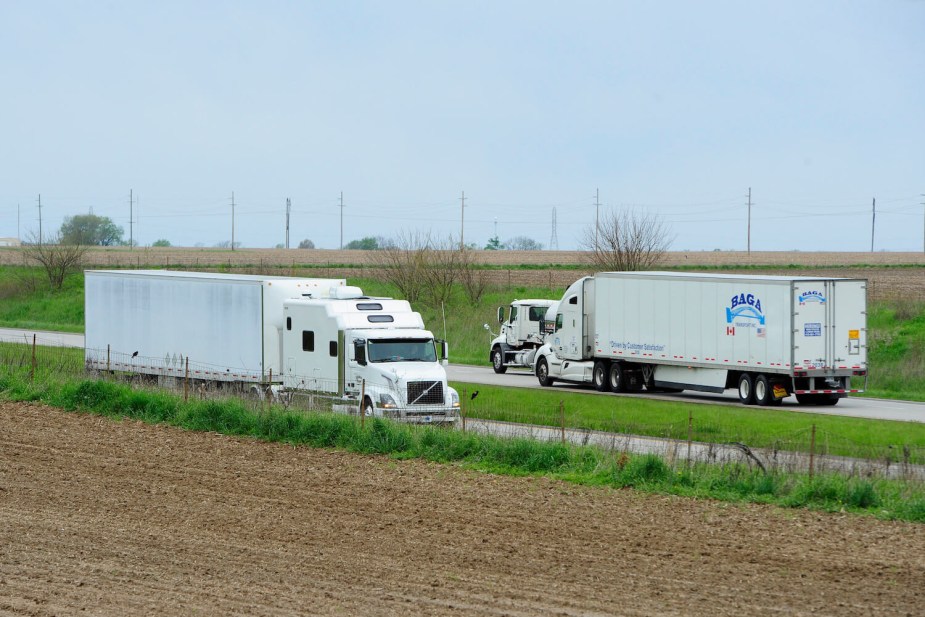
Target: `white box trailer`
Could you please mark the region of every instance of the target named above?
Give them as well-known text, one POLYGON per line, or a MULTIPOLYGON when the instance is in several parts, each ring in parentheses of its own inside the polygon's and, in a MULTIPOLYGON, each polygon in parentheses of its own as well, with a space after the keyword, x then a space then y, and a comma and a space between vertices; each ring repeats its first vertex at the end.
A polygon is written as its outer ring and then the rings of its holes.
POLYGON ((830 405, 852 392, 863 391, 851 383, 867 376, 866 281, 853 279, 656 272, 605 272, 581 279, 568 288, 558 307, 555 332, 537 354, 536 373, 541 384, 549 385, 555 380, 592 383, 598 390, 687 389, 714 392, 736 387, 741 403, 776 404, 793 393, 800 403, 830 405))
POLYGON ((85 351, 87 368, 147 375, 159 378, 184 378, 228 384, 262 396, 268 390, 276 395, 301 392, 333 398, 333 408, 348 411, 363 408, 368 415, 386 416, 414 423, 450 423, 458 420, 459 396, 448 384, 444 365, 447 361, 447 343, 436 341, 407 301, 365 297, 359 288, 347 286, 345 279, 317 279, 147 270, 85 271, 85 351))
POLYGON ((156 270, 90 270, 85 272, 85 351, 88 368, 130 370, 134 373, 181 377, 186 374, 180 358, 191 358, 193 378, 214 381, 237 382, 264 382, 281 380, 282 369, 283 301, 295 297, 328 297, 332 287, 345 287, 346 279, 321 279, 156 270), (132 358, 131 353, 144 360, 132 358))

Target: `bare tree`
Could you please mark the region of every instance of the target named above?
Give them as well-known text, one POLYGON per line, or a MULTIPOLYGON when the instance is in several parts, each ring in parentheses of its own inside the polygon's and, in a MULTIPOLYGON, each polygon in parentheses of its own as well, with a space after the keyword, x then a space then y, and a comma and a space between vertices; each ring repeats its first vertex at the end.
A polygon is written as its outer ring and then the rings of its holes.
POLYGON ((460 243, 451 235, 444 239, 431 239, 430 246, 423 272, 426 283, 426 296, 431 306, 437 307, 448 301, 452 294, 453 288, 459 278, 462 267, 463 258, 470 249, 460 247, 460 243))
POLYGON ((479 267, 477 255, 478 251, 468 248, 461 252, 460 259, 460 271, 459 269, 460 280, 467 297, 472 304, 477 305, 481 300, 484 294, 489 289, 489 279, 487 271, 479 267))
POLYGON ((370 253, 372 261, 375 265, 382 269, 385 280, 395 285, 406 300, 413 303, 421 298, 426 286, 426 278, 424 272, 432 250, 430 236, 420 232, 402 232, 395 241, 389 241, 388 245, 381 249, 370 253))
POLYGON ((78 244, 60 244, 57 236, 47 238, 40 242, 36 234, 31 234, 22 249, 23 255, 27 258, 40 264, 45 271, 52 289, 58 290, 62 288, 65 278, 70 274, 78 271, 82 268, 85 255, 90 247, 78 244))
POLYGON ((585 230, 581 243, 581 248, 587 252, 587 259, 597 271, 633 271, 650 269, 660 262, 674 239, 669 227, 656 216, 629 210, 617 211, 601 216, 596 230, 593 224, 585 230))
POLYGON ((517 236, 504 243, 504 248, 511 250, 529 251, 542 250, 544 245, 531 238, 524 236, 517 236))

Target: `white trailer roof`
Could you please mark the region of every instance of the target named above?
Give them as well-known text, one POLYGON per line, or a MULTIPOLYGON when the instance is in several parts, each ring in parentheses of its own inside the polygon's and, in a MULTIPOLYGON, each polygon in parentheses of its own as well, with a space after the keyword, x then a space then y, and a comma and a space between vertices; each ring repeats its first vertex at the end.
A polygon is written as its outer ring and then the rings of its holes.
POLYGON ((706 279, 763 281, 770 282, 784 282, 830 280, 863 280, 832 277, 806 276, 761 275, 747 274, 731 274, 663 271, 628 271, 626 272, 602 272, 595 274, 595 278, 628 277, 628 276, 644 278, 706 279))
POLYGON ((255 275, 224 273, 180 271, 144 269, 137 270, 86 270, 85 274, 130 275, 142 275, 146 277, 185 279, 220 280, 260 283, 266 281, 283 280, 290 281, 310 279, 315 280, 311 277, 296 277, 265 275, 255 275))

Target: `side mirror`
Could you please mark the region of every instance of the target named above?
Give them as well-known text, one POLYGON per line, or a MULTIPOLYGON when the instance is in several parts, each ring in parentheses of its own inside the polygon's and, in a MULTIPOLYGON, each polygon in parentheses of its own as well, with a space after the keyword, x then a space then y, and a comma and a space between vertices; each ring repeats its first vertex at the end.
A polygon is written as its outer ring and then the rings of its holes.
POLYGON ((438 340, 437 342, 440 346, 441 355, 440 359, 440 363, 445 366, 448 364, 448 342, 444 340, 438 340))
POLYGON ((364 340, 355 340, 354 343, 354 357, 357 364, 364 366, 367 364, 366 355, 366 351, 365 347, 366 341, 364 340))
POLYGON ((500 324, 504 322, 504 307, 499 307, 497 312, 499 325, 500 324))

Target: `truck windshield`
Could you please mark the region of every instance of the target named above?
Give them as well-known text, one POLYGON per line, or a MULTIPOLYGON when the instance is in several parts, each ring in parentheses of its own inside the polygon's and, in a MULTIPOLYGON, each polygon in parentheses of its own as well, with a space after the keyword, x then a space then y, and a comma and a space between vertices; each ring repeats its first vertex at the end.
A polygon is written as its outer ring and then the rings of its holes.
POLYGON ((368 341, 368 357, 370 362, 436 362, 437 358, 433 339, 378 339, 368 341))

